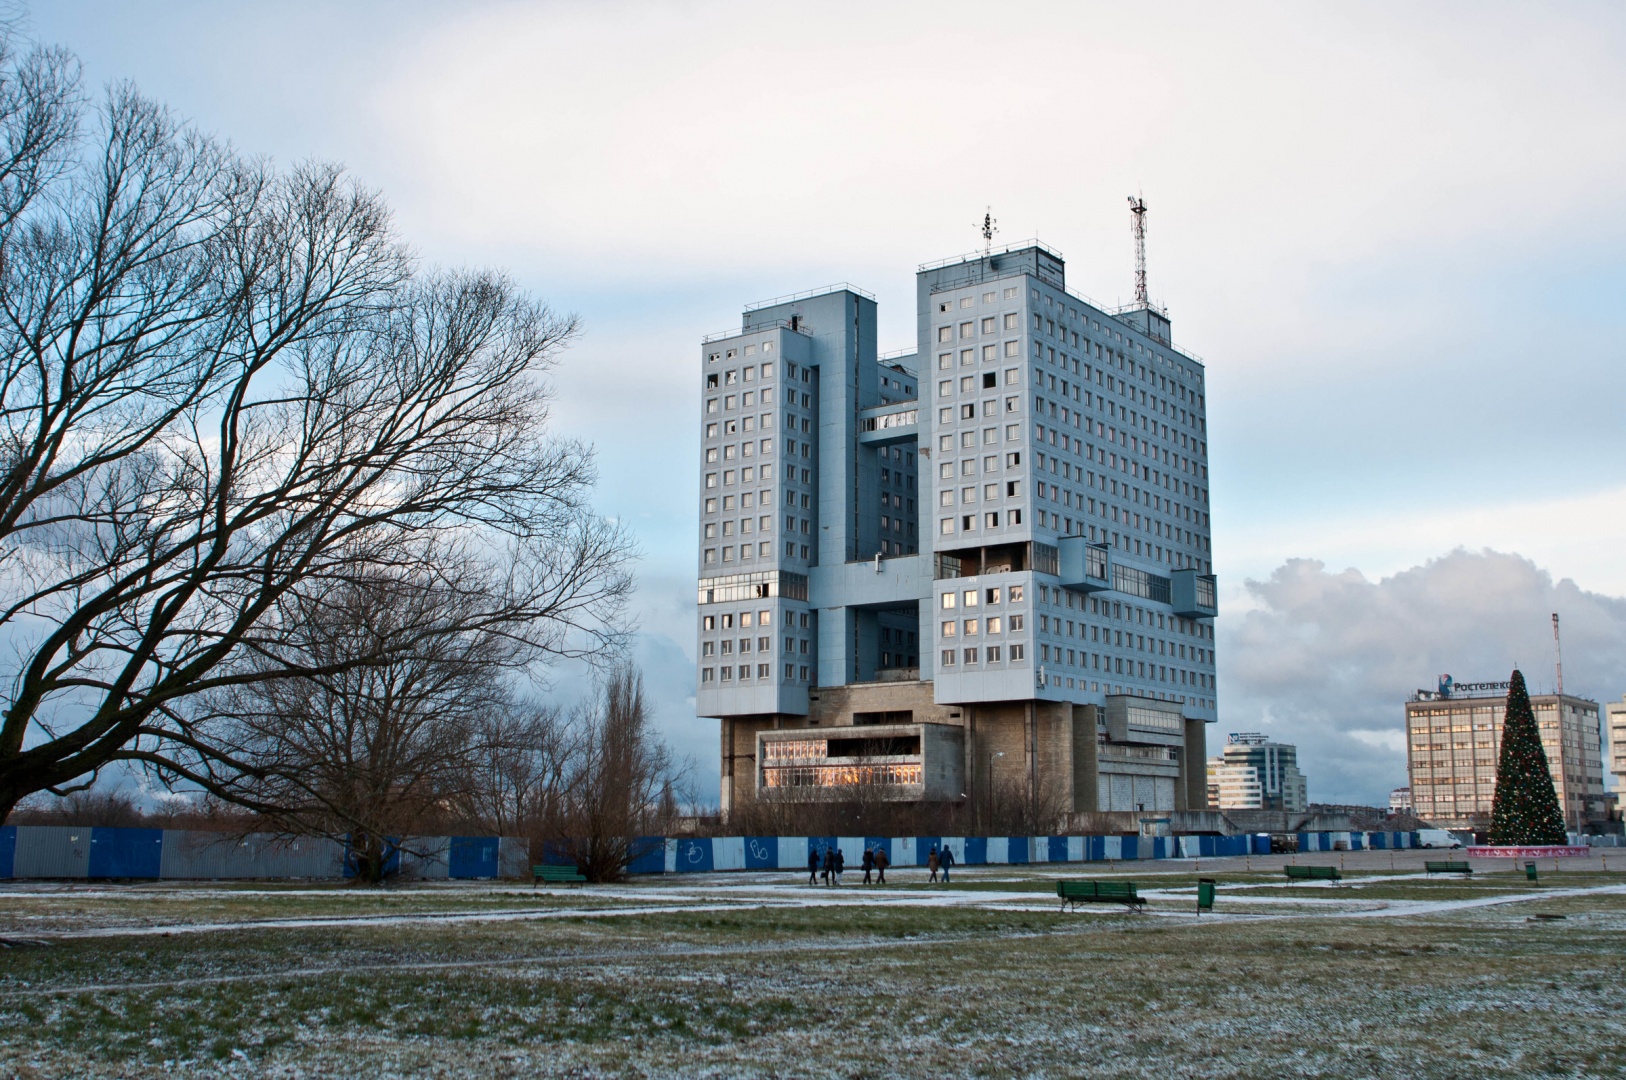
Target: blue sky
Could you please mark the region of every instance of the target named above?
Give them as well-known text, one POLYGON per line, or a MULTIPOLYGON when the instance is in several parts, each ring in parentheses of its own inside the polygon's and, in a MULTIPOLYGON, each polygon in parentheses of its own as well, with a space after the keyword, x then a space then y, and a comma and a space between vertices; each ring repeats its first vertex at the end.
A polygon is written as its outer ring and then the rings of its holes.
POLYGON ((1128 297, 1132 270, 1125 195, 1147 198, 1151 293, 1171 308, 1176 343, 1208 361, 1216 567, 1224 606, 1218 645, 1222 731, 1261 728, 1301 744, 1313 800, 1380 801, 1405 772, 1395 741, 1403 695, 1442 673, 1502 679, 1513 663, 1550 671, 1547 610, 1574 607, 1565 686, 1604 699, 1626 693, 1626 355, 1626 10, 1616 5, 922 4, 167 4, 65 1, 31 8, 27 31, 78 53, 93 85, 124 78, 249 153, 337 160, 386 193, 426 263, 499 265, 587 328, 557 378, 559 428, 598 446, 601 509, 629 522, 641 542, 640 650, 666 731, 695 761, 699 792, 715 792, 715 728, 691 715, 695 364, 700 335, 733 325, 747 302, 846 279, 879 296, 883 350, 911 345, 914 266, 976 247, 975 223, 990 204, 1006 241, 1035 235, 1067 256, 1070 287, 1107 304, 1128 297))

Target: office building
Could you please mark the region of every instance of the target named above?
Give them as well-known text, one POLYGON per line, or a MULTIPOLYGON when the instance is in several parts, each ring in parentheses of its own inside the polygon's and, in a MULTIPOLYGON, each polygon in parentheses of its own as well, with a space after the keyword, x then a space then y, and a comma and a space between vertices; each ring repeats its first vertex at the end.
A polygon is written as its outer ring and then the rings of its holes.
POLYGON ((1259 733, 1231 733, 1221 756, 1210 759, 1208 765, 1209 804, 1219 810, 1271 810, 1302 812, 1308 808, 1307 781, 1296 765, 1296 746, 1271 741, 1259 733))
POLYGON ((1171 345, 1167 313, 1148 303, 1112 312, 1066 289, 1062 257, 1035 242, 920 267, 915 347, 878 357, 874 297, 845 285, 748 306, 739 330, 708 337, 701 346, 702 428, 698 596, 698 714, 721 720, 722 807, 726 813, 760 798, 811 800, 854 796, 967 804, 1017 797, 1067 813, 1201 808, 1205 803, 1205 725, 1217 719, 1204 365, 1171 345))
POLYGON ((1413 812, 1413 806, 1410 787, 1403 786, 1395 788, 1391 792, 1389 802, 1389 809, 1392 814, 1413 812))
MULTIPOLYGON (((1409 779, 1415 814, 1430 825, 1445 828, 1484 828, 1489 826, 1494 798, 1499 749, 1508 682, 1463 683, 1441 678, 1437 691, 1418 690, 1405 705, 1409 779)), ((1567 829, 1580 833, 1608 821, 1613 800, 1604 790, 1601 717, 1598 702, 1569 695, 1531 694, 1530 699, 1567 829)))

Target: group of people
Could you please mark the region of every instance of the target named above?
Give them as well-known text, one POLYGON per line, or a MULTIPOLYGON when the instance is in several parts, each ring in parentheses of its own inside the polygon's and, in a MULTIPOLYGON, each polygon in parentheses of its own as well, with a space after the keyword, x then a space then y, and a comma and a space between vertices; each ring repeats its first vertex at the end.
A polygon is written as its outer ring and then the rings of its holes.
MULTIPOLYGON (((820 850, 810 849, 808 857, 809 885, 823 884, 832 887, 839 886, 845 867, 845 857, 838 847, 831 845, 820 850)), ((886 884, 885 872, 891 862, 884 848, 866 848, 862 856, 863 884, 886 884)), ((929 882, 937 882, 941 872, 941 880, 946 883, 950 881, 950 871, 955 861, 952 850, 946 844, 941 850, 933 843, 927 856, 926 865, 930 873, 929 882)))

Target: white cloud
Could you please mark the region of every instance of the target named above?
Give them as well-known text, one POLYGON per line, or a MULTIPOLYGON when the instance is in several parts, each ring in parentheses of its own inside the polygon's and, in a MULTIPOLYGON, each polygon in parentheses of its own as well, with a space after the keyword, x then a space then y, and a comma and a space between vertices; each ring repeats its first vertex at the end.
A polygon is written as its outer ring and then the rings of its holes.
POLYGON ((1294 559, 1246 586, 1254 606, 1237 618, 1220 621, 1218 647, 1222 727, 1227 731, 1257 729, 1299 746, 1301 768, 1308 774, 1312 801, 1386 804, 1387 791, 1406 782, 1402 703, 1413 690, 1434 688, 1438 675, 1450 673, 1460 681, 1500 681, 1519 665, 1534 690, 1550 692, 1555 680, 1550 615, 1560 612, 1564 633, 1565 691, 1605 701, 1626 691, 1626 599, 1585 591, 1568 578, 1557 581, 1530 560, 1517 555, 1459 550, 1375 581, 1354 569, 1332 572, 1318 560, 1294 559))

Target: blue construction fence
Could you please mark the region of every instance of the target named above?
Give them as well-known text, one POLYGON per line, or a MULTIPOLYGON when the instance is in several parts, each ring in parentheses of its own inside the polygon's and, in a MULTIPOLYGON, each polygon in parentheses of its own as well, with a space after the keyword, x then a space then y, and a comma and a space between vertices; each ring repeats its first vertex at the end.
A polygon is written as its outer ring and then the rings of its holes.
MULTIPOLYGON (((1228 857, 1270 853, 1270 836, 1264 833, 1235 836, 1202 835, 1171 837, 1142 837, 1137 835, 1009 837, 866 837, 844 836, 803 837, 639 838, 629 867, 630 873, 699 873, 736 870, 807 869, 810 856, 821 860, 825 850, 839 849, 849 870, 859 867, 864 851, 885 851, 891 867, 924 867, 933 848, 951 850, 956 865, 1003 865, 1228 857)), ((1381 850, 1418 847, 1415 832, 1328 832, 1299 834, 1300 851, 1381 850)), ((570 861, 560 853, 543 852, 543 861, 563 864, 570 861)))
MULTIPOLYGON (((354 875, 354 861, 345 843, 328 839, 293 839, 266 834, 237 835, 195 831, 137 828, 49 826, 0 826, 0 879, 129 879, 342 878, 354 875)), ((528 841, 517 838, 485 837, 425 837, 402 840, 389 853, 388 870, 413 879, 479 879, 523 876, 529 869, 528 841)))

